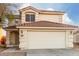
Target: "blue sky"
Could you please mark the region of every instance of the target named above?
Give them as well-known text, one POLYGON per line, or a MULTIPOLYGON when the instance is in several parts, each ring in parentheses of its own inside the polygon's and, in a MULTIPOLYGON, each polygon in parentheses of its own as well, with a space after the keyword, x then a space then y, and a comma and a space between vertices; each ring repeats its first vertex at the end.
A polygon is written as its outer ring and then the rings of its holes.
POLYGON ((51 9, 61 11, 65 11, 66 12, 68 17, 71 21, 72 22, 75 24, 79 25, 79 3, 26 3, 28 4, 23 4, 20 6, 24 7, 30 5, 31 5, 37 8, 46 9, 51 9))

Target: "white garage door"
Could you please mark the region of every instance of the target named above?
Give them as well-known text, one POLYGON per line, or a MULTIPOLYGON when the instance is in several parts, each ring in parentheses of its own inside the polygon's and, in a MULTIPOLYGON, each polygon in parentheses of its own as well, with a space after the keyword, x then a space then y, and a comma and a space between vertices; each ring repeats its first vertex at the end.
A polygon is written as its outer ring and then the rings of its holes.
POLYGON ((28 49, 46 49, 59 48, 65 48, 65 32, 28 32, 28 49))

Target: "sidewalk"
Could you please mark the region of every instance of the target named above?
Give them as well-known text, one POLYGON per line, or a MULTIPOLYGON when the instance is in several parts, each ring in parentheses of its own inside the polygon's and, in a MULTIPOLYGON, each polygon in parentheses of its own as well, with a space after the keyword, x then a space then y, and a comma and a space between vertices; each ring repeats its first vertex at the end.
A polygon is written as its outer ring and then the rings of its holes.
POLYGON ((0 53, 6 49, 4 48, 0 48, 0 53))
POLYGON ((10 49, 7 49, 0 53, 0 56, 26 56, 26 51, 19 50, 8 48, 10 49))

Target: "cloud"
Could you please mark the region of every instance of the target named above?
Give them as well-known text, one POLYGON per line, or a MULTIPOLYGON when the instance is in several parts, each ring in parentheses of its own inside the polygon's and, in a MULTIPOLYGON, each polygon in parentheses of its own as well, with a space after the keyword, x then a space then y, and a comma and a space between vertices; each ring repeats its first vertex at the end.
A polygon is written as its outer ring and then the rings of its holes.
POLYGON ((64 20, 63 23, 68 24, 73 24, 73 23, 72 19, 70 19, 67 13, 65 13, 63 19, 64 20))
POLYGON ((21 9, 25 7, 30 6, 33 4, 31 3, 25 3, 23 4, 18 8, 21 9))
POLYGON ((22 4, 18 4, 18 8, 16 9, 13 8, 12 11, 14 9, 13 13, 16 15, 19 15, 19 11, 18 10, 28 6, 31 6, 33 4, 31 3, 20 3, 22 4))
POLYGON ((47 10, 54 11, 56 9, 51 8, 47 8, 47 10))

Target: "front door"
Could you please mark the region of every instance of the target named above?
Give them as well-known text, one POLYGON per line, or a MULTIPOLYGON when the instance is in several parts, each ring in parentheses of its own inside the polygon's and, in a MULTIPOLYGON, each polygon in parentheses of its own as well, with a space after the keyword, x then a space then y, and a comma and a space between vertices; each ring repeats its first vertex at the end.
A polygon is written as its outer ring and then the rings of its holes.
POLYGON ((19 33, 16 31, 11 31, 10 34, 10 43, 11 47, 18 47, 19 45, 19 33))

